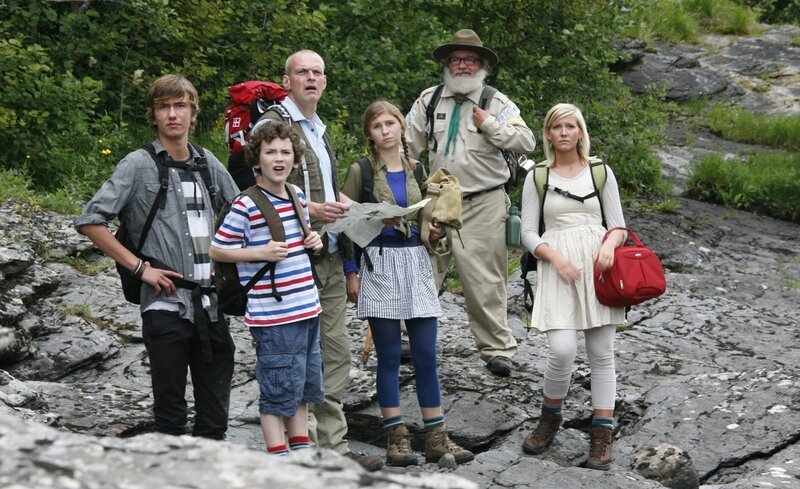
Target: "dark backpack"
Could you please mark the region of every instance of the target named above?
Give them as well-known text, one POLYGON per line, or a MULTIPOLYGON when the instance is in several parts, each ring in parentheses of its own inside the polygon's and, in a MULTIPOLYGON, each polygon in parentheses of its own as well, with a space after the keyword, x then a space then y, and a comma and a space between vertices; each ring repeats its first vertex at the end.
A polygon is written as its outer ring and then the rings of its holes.
MULTIPOLYGON (((114 237, 136 256, 144 261, 148 261, 152 264, 158 264, 157 260, 142 255, 141 251, 151 228, 158 210, 164 208, 166 203, 166 195, 169 185, 168 167, 160 155, 156 154, 154 145, 151 144, 141 147, 148 152, 158 169, 160 187, 141 232, 138 244, 134 243, 130 235, 126 221, 120 218, 120 224, 114 237)), ((116 262, 116 268, 120 278, 125 299, 134 304, 141 304, 141 291, 142 281, 134 276, 133 272, 116 262)), ((200 157, 197 166, 210 197, 213 206, 216 200, 216 188, 213 184, 209 167, 202 147, 195 145, 191 145, 200 157)), ((182 286, 175 281, 177 287, 182 286)))
MULTIPOLYGON (((575 196, 569 192, 549 184, 549 170, 545 162, 537 164, 533 169, 533 180, 536 187, 539 199, 539 236, 543 234, 545 230, 543 211, 547 190, 551 190, 561 195, 581 202, 585 200, 596 196, 600 202, 602 221, 603 227, 607 227, 602 202, 602 195, 607 177, 607 167, 600 159, 590 158, 590 167, 594 191, 587 195, 582 197, 575 196)), ((528 313, 532 312, 534 296, 532 285, 527 277, 529 272, 537 272, 537 258, 530 252, 525 252, 520 260, 520 275, 523 282, 523 303, 528 313)))
MULTIPOLYGON (((266 273, 270 273, 271 287, 271 294, 278 302, 283 300, 277 289, 275 283, 275 274, 276 262, 268 262, 250 279, 246 285, 241 285, 236 263, 214 261, 214 265, 216 286, 219 306, 224 313, 233 316, 244 316, 247 304, 247 293, 263 278, 266 273)), ((219 214, 216 225, 216 230, 220 227, 230 210, 232 203, 243 195, 250 197, 264 217, 270 232, 272 241, 285 241, 286 237, 284 227, 280 216, 274 206, 257 185, 248 188, 240 195, 225 204, 219 214)), ((286 183, 286 188, 298 219, 301 225, 304 237, 308 236, 311 231, 306 223, 302 205, 292 185, 286 183)), ((318 281, 312 263, 312 272, 316 284, 318 281)))
POLYGON ((226 142, 229 149, 228 170, 241 191, 255 184, 252 168, 245 162, 244 147, 249 140, 251 131, 258 120, 269 111, 278 112, 284 120, 290 123, 291 119, 285 108, 279 103, 287 96, 287 92, 277 83, 262 81, 247 81, 229 87, 230 103, 224 113, 226 142))
MULTIPOLYGON (((520 166, 520 161, 525 160, 525 155, 520 155, 509 150, 503 149, 499 149, 508 167, 510 175, 509 179, 504 186, 507 192, 511 187, 516 186, 520 179, 524 180, 526 171, 520 166)), ((436 108, 441 98, 441 94, 445 84, 441 84, 436 87, 426 109, 426 122, 427 138, 429 141, 433 139, 433 122, 436 108)), ((497 92, 496 88, 486 85, 483 89, 479 101, 479 107, 485 111, 497 92)), ((438 141, 434 141, 434 152, 438 146, 438 141)))
MULTIPOLYGON (((358 160, 362 180, 360 198, 360 203, 377 203, 374 193, 374 177, 372 170, 371 161, 365 157, 358 160)), ((365 257, 367 267, 371 272, 373 268, 369 255, 363 253, 363 249, 353 242, 355 264, 360 267, 362 253, 365 257)), ((413 170, 414 176, 422 192, 423 168, 421 164, 417 163, 413 170)))

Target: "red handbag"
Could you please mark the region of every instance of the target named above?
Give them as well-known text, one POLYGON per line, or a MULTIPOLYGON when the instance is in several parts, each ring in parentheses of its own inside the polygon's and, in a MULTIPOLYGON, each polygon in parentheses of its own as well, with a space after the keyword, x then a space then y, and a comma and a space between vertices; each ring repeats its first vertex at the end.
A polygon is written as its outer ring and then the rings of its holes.
POLYGON ((596 295, 600 303, 612 307, 623 307, 632 306, 661 295, 666 291, 666 281, 664 272, 660 261, 653 251, 644 245, 630 228, 617 227, 608 231, 602 241, 606 240, 610 233, 615 230, 628 230, 628 240, 621 246, 615 249, 614 263, 608 270, 601 272, 595 270, 594 279, 596 295))

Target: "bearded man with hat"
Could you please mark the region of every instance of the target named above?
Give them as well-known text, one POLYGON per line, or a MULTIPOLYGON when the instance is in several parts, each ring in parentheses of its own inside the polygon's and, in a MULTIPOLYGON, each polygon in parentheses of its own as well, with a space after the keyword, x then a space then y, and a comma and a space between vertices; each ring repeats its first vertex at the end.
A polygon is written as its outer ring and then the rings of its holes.
POLYGON ((427 149, 431 174, 440 168, 448 169, 459 181, 462 192, 462 219, 461 240, 453 240, 451 255, 433 257, 437 283, 441 284, 452 257, 455 261, 466 304, 470 324, 481 358, 493 374, 505 377, 510 376, 513 366, 511 360, 518 348, 507 321, 507 305, 508 255, 505 230, 510 200, 503 187, 510 177, 508 166, 500 150, 508 150, 518 153, 531 153, 535 146, 535 138, 521 116, 518 108, 505 94, 490 88, 485 91, 484 82, 488 68, 497 64, 498 56, 490 49, 484 47, 478 35, 471 29, 462 29, 455 33, 451 42, 440 46, 433 51, 433 57, 443 65, 444 83, 424 90, 406 116, 408 144, 411 158, 416 158, 427 149), (479 103, 493 93, 484 109, 479 103))

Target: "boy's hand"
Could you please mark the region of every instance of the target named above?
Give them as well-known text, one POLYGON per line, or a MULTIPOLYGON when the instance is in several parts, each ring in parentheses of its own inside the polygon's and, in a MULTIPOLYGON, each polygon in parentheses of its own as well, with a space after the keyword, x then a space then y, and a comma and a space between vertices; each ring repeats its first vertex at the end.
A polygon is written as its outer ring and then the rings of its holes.
POLYGON ((319 252, 322 248, 323 244, 322 240, 319 234, 315 231, 311 231, 304 241, 304 247, 311 250, 315 252, 319 252))
POLYGON ((152 267, 149 262, 143 262, 144 270, 142 271, 141 280, 150 285, 155 289, 156 295, 160 295, 163 290, 165 295, 170 295, 175 293, 177 288, 170 278, 182 278, 181 274, 175 271, 152 267))
POLYGON ((279 242, 272 240, 266 246, 253 248, 258 251, 258 256, 259 260, 263 261, 278 262, 286 258, 288 254, 288 246, 286 242, 279 242))

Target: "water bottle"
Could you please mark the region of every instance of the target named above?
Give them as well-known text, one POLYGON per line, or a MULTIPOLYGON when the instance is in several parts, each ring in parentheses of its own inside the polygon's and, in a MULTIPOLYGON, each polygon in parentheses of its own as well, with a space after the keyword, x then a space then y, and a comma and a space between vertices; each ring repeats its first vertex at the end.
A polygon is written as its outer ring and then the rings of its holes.
POLYGON ((519 246, 521 239, 521 221, 518 210, 516 206, 511 206, 509 210, 509 214, 506 225, 506 240, 507 246, 519 246))

